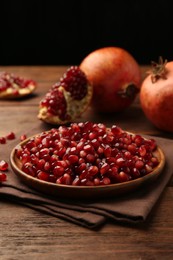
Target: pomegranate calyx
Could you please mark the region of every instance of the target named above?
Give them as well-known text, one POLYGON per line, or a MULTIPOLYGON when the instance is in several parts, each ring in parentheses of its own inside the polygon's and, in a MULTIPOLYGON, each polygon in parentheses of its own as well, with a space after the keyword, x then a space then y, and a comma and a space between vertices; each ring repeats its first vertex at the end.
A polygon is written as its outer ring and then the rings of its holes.
POLYGON ((158 79, 162 78, 163 79, 167 79, 166 74, 167 74, 166 63, 167 65, 167 60, 163 61, 163 59, 160 55, 158 62, 159 63, 152 61, 151 62, 152 69, 146 73, 151 74, 151 79, 152 83, 155 83, 158 79))
POLYGON ((130 83, 130 84, 124 86, 122 89, 117 92, 119 96, 120 95, 123 99, 124 98, 134 99, 134 98, 139 91, 139 90, 135 84, 134 83, 130 83))

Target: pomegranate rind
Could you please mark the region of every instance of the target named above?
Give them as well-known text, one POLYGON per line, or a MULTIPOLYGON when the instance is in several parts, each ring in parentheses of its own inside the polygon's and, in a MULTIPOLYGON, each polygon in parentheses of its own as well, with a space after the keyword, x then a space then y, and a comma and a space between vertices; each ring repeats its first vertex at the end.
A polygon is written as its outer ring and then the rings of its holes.
POLYGON ((42 105, 39 106, 39 108, 38 119, 39 119, 47 123, 56 125, 65 124, 73 121, 81 115, 88 107, 92 99, 93 93, 93 88, 91 84, 88 84, 87 87, 87 93, 85 97, 83 99, 79 100, 75 100, 75 99, 71 97, 70 92, 69 92, 64 89, 65 88, 60 86, 59 89, 59 90, 63 92, 66 103, 67 104, 66 113, 68 119, 66 119, 62 120, 58 115, 53 115, 49 113, 47 107, 42 105))
POLYGON ((28 86, 24 88, 20 88, 20 85, 16 84, 13 84, 13 87, 9 87, 5 90, 4 91, 0 91, 0 99, 14 99, 23 97, 28 95, 32 93, 36 88, 36 83, 32 82, 33 83, 28 84, 28 86), (17 90, 17 94, 16 92, 17 90))

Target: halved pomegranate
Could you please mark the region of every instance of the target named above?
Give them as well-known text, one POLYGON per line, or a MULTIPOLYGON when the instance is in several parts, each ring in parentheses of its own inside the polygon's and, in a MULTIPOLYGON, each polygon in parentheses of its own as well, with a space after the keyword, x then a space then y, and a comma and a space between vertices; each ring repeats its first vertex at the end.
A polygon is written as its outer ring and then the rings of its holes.
POLYGON ((40 103, 39 110, 38 118, 48 123, 55 124, 64 124, 72 121, 81 115, 88 107, 92 97, 93 89, 89 83, 84 73, 80 70, 78 66, 71 66, 64 74, 60 81, 56 83, 51 87, 49 91, 41 101, 40 103))
POLYGON ((122 130, 119 126, 114 125, 108 129, 103 123, 81 122, 83 123, 72 123, 69 127, 65 126, 60 126, 58 129, 54 128, 47 132, 43 132, 27 140, 16 149, 16 155, 20 162, 21 169, 27 174, 41 180, 61 184, 79 186, 91 186, 106 185, 130 181, 144 176, 148 174, 159 164, 159 160, 154 153, 157 147, 156 141, 153 139, 146 139, 139 135, 131 134, 122 130))
POLYGON ((21 77, 15 75, 11 73, 4 72, 0 72, 0 99, 19 98, 30 94, 35 90, 36 86, 36 82, 30 79, 25 79, 21 77))

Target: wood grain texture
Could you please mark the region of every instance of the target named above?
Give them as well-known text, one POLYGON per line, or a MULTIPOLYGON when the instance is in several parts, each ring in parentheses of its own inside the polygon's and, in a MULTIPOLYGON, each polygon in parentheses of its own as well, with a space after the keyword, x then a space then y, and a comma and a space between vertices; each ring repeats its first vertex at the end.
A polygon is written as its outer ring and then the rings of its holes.
MULTIPOLYGON (((60 260, 69 259, 100 260, 108 258, 112 260, 116 259, 121 260, 130 259, 137 260, 142 259, 173 260, 173 181, 171 181, 145 223, 138 225, 129 225, 108 223, 98 230, 90 230, 51 216, 36 211, 26 207, 5 201, 0 198, 0 259, 4 260, 31 259, 56 259, 60 260)), ((34 94, 27 98, 16 101, 0 101, 0 136, 6 135, 10 131, 16 132, 16 138, 19 138, 21 134, 27 132, 30 128, 34 128, 36 132, 42 130, 47 130, 52 127, 45 124, 37 119, 38 107, 39 102, 49 88, 62 74, 66 69, 66 67, 38 67, 0 67, 0 71, 4 70, 19 74, 33 79, 38 82, 38 86, 34 94)), ((142 133, 160 136, 173 139, 173 135, 161 132, 152 125, 145 117, 140 107, 138 97, 134 104, 126 111, 118 115, 112 114, 111 116, 95 114, 91 106, 79 120, 80 121, 91 120, 97 122, 101 121, 107 124, 108 126, 114 123, 118 124, 126 130, 138 133, 142 133)), ((141 67, 144 78, 147 67, 141 67)))

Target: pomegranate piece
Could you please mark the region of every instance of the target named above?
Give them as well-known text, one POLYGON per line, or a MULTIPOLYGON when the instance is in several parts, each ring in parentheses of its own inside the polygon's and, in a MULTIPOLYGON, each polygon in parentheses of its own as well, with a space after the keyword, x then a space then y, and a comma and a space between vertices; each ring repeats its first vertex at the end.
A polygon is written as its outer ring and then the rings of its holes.
POLYGON ((87 80, 86 75, 82 72, 78 66, 72 66, 67 70, 59 81, 53 85, 43 99, 40 101, 39 108, 38 118, 48 123, 55 124, 63 124, 71 122, 82 114, 88 107, 92 97, 93 91, 92 87, 87 80))
POLYGON ((157 145, 154 139, 146 139, 139 135, 135 135, 124 131, 119 127, 114 125, 108 129, 104 124, 98 124, 90 122, 86 122, 84 123, 71 123, 70 126, 61 126, 57 128, 54 128, 47 132, 43 132, 28 140, 16 150, 16 155, 21 162, 21 169, 27 174, 44 181, 67 185, 84 186, 90 186, 107 185, 116 183, 127 182, 150 173, 160 162, 153 152, 157 149, 157 145))
POLYGON ((21 77, 15 75, 11 73, 5 72, 1 72, 0 75, 0 99, 17 98, 22 97, 28 95, 34 91, 36 87, 36 82, 30 79, 25 79, 21 77))
POLYGON ((6 161, 2 160, 0 162, 0 171, 6 171, 8 168, 8 163, 6 161))

